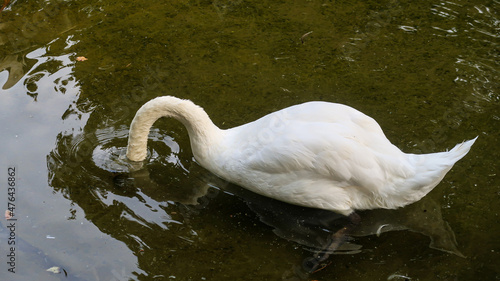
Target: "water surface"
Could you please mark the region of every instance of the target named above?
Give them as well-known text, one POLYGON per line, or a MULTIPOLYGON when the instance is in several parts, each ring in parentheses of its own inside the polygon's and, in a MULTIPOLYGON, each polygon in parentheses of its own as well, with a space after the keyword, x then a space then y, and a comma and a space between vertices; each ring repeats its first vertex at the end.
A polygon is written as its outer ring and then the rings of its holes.
POLYGON ((499 189, 497 152, 499 123, 499 1, 258 1, 12 1, 0 15, 0 125, 1 209, 7 209, 7 169, 15 166, 17 173, 16 206, 18 248, 15 275, 7 271, 7 221, 2 220, 0 232, 0 280, 285 280, 499 280, 499 189), (325 215, 299 209, 254 196, 216 178, 195 163, 191 153, 187 131, 174 120, 158 120, 150 135, 150 155, 143 171, 120 175, 108 160, 123 152, 130 122, 140 105, 155 97, 168 94, 190 99, 204 108, 221 129, 240 125, 287 106, 311 100, 337 101, 354 107, 377 119, 391 141, 405 152, 420 153, 443 151, 464 140, 480 136, 470 153, 451 170, 440 185, 420 203, 402 211, 362 213, 367 223, 391 223, 395 228, 378 236, 367 230, 350 242, 355 246, 348 254, 331 256, 329 267, 308 276, 300 267, 328 231, 321 228, 300 228, 325 215), (65 270, 58 275, 44 271, 54 265, 65 270))

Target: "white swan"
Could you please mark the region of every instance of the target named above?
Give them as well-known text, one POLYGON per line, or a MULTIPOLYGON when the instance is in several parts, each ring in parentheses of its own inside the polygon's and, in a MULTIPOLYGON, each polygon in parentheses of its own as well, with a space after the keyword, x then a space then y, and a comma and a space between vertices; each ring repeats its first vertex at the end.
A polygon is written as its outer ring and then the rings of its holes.
POLYGON ((193 154, 200 165, 222 178, 259 194, 297 205, 329 210, 348 216, 356 210, 382 208, 393 209, 418 201, 435 187, 456 162, 467 154, 477 137, 457 145, 451 151, 428 154, 405 154, 389 141, 376 121, 364 114, 346 105, 324 102, 310 102, 289 107, 265 116, 253 122, 234 128, 222 130, 215 126, 204 110, 190 101, 168 96, 153 99, 142 106, 135 115, 130 128, 127 156, 132 162, 146 159, 148 134, 153 123, 161 117, 171 117, 181 121, 188 130, 193 154))

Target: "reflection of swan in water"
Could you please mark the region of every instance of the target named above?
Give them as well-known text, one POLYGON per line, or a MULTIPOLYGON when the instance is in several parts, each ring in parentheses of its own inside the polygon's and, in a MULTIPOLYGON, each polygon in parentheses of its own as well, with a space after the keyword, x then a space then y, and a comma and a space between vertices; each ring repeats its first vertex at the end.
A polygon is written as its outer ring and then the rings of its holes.
MULTIPOLYGON (((222 194, 232 194, 241 199, 262 222, 271 227, 277 236, 299 244, 314 252, 325 247, 330 235, 350 222, 344 217, 329 211, 300 207, 274 200, 248 191, 238 186, 229 184, 191 161, 182 161, 179 154, 182 149, 177 142, 170 137, 163 134, 157 129, 153 129, 149 135, 150 141, 148 152, 151 156, 145 169, 120 174, 119 169, 124 168, 122 164, 108 161, 124 154, 123 145, 126 141, 128 130, 125 126, 111 129, 106 128, 96 132, 98 146, 94 152, 94 163, 103 169, 115 173, 115 183, 119 186, 119 190, 130 190, 129 196, 139 187, 138 196, 153 208, 139 208, 134 200, 121 200, 108 194, 108 199, 101 198, 105 205, 117 200, 134 211, 135 221, 148 225, 156 225, 161 227, 172 218, 159 207, 164 202, 177 202, 182 218, 180 222, 187 222, 205 208, 213 199, 222 194), (173 169, 165 173, 164 169, 173 169)), ((443 219, 440 206, 428 196, 418 202, 397 210, 373 210, 361 212, 362 220, 352 232, 351 236, 368 236, 393 231, 409 230, 423 234, 431 239, 430 247, 460 256, 453 231, 443 219)), ((352 244, 352 241, 341 246, 335 253, 355 253, 363 251, 364 246, 352 244)), ((218 202, 234 202, 219 198, 218 202)), ((245 207, 240 210, 245 213, 245 207)))
MULTIPOLYGON (((140 186, 146 195, 157 201, 172 201, 195 206, 191 207, 187 206, 186 210, 204 208, 200 205, 196 206, 200 202, 206 203, 220 190, 234 195, 241 199, 259 218, 262 222, 271 227, 276 235, 287 240, 295 242, 312 250, 319 250, 325 247, 330 235, 334 232, 349 224, 348 218, 330 211, 302 207, 289 204, 250 192, 238 186, 229 184, 194 163, 189 167, 189 172, 182 185, 190 187, 183 191, 176 188, 167 193, 167 189, 178 184, 168 184, 168 188, 151 179, 147 169, 142 170, 128 174, 132 186, 140 186), (209 191, 211 187, 217 189, 209 191)), ((423 234, 431 239, 430 248, 432 248, 459 256, 463 256, 458 249, 453 231, 442 217, 440 206, 430 198, 426 197, 416 203, 396 210, 373 210, 361 212, 362 221, 351 231, 351 236, 360 237, 375 235, 391 231, 397 231, 408 230, 423 234)), ((361 246, 353 244, 340 247, 340 253, 356 253, 361 251, 361 246)), ((157 213, 143 214, 145 219, 156 220, 157 213)))
MULTIPOLYGON (((279 236, 319 251, 325 247, 331 233, 349 224, 345 217, 329 211, 300 207, 284 203, 251 193, 244 190, 235 186, 229 186, 232 192, 240 196, 259 217, 261 221, 273 228, 273 232, 279 236)), ((396 210, 386 210, 382 209, 363 211, 359 215, 364 219, 351 231, 350 236, 361 237, 373 235, 379 235, 386 232, 408 230, 423 234, 431 239, 429 247, 435 249, 462 257, 464 256, 458 249, 454 233, 447 222, 443 220, 440 206, 430 198, 425 198, 416 203, 396 210)), ((361 246, 350 244, 340 247, 341 253, 355 253, 360 251, 361 246)))
MULTIPOLYGON (((359 223, 359 217, 354 211, 380 208, 391 209, 405 206, 419 200, 434 188, 457 161, 467 154, 475 139, 459 144, 447 152, 420 155, 406 154, 390 143, 377 123, 371 118, 348 106, 324 102, 310 102, 294 106, 272 113, 253 122, 223 131, 214 125, 204 110, 188 100, 166 96, 153 99, 141 107, 136 114, 130 128, 127 156, 132 162, 146 159, 148 134, 154 122, 161 117, 172 117, 180 121, 187 128, 194 156, 200 165, 224 179, 262 195, 296 205, 332 211, 349 217, 354 224, 359 223)), ((350 231, 350 227, 344 227, 335 234, 330 249, 336 249, 342 242, 343 235, 350 231)), ((320 255, 318 261, 327 258, 320 255)))

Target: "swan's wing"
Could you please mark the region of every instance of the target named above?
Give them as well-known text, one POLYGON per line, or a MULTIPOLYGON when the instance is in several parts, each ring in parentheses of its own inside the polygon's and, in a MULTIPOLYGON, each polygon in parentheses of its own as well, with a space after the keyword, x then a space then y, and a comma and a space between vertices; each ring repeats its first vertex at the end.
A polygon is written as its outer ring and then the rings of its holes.
POLYGON ((372 181, 384 181, 385 175, 378 162, 376 153, 369 147, 356 140, 356 136, 345 136, 332 131, 332 126, 328 124, 305 124, 301 126, 297 126, 292 130, 277 136, 263 145, 255 146, 251 144, 246 152, 248 156, 245 163, 247 168, 253 170, 259 170, 274 174, 297 172, 307 172, 306 176, 328 179, 340 186, 358 185, 359 180, 368 178, 372 181))
POLYGON ((338 104, 312 102, 288 108, 274 113, 249 124, 241 132, 245 132, 239 139, 239 152, 235 153, 240 164, 239 168, 249 171, 260 171, 271 174, 287 174, 300 172, 302 178, 321 179, 326 179, 333 185, 340 187, 354 186, 358 188, 363 188, 370 192, 384 187, 388 181, 405 177, 412 173, 412 169, 406 160, 406 156, 398 148, 391 144, 376 121, 360 112, 350 107, 338 104))

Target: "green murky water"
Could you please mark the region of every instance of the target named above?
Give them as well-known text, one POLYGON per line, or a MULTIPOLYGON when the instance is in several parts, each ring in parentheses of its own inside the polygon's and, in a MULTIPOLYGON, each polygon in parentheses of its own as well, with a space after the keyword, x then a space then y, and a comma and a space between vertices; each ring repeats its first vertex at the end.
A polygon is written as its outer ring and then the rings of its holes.
POLYGON ((9 266, 8 222, 2 218, 0 233, 0 280, 469 280, 500 280, 499 209, 500 183, 498 179, 499 107, 499 49, 500 25, 498 1, 240 1, 26 1, 12 1, 0 15, 0 151, 1 209, 8 209, 8 168, 16 168, 15 218, 16 264, 9 266), (326 214, 319 212, 304 217, 304 210, 264 199, 227 184, 200 168, 193 160, 186 131, 177 121, 159 120, 150 136, 150 159, 140 174, 116 176, 107 160, 123 151, 130 121, 141 104, 157 96, 168 94, 189 99, 202 106, 222 129, 239 125, 281 108, 306 101, 321 100, 344 103, 367 113, 380 123, 390 140, 404 151, 414 153, 443 151, 466 139, 480 136, 470 153, 454 167, 439 186, 420 203, 398 211, 363 212, 366 228, 351 243, 359 252, 332 256, 330 266, 309 276, 300 267, 327 232, 319 227, 303 227, 326 214), (394 226, 377 237, 371 227, 386 224, 394 226), (58 276, 44 270, 58 265, 63 271, 58 276), (16 273, 7 271, 14 266, 16 273))

